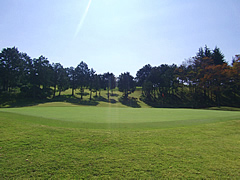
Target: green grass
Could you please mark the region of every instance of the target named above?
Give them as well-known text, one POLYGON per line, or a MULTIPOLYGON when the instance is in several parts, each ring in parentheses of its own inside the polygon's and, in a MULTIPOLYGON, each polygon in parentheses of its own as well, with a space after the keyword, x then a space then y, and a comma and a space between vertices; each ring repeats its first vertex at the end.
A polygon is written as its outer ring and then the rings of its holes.
POLYGON ((73 106, 86 106, 109 107, 137 107, 147 108, 151 107, 149 106, 142 101, 140 100, 141 92, 141 88, 137 88, 135 92, 129 95, 129 100, 127 101, 125 100, 120 102, 122 95, 123 94, 116 89, 114 89, 113 92, 110 92, 109 100, 108 98, 108 94, 107 90, 103 90, 101 91, 101 95, 99 97, 99 92, 97 93, 97 97, 95 92, 92 93, 92 98, 90 101, 90 91, 87 89, 85 89, 83 97, 83 99, 81 99, 80 90, 78 89, 74 91, 74 96, 71 96, 71 89, 69 89, 61 93, 61 96, 58 96, 58 93, 56 93, 56 97, 53 98, 53 97, 45 99, 41 99, 23 98, 15 93, 4 93, 0 94, 0 108, 12 107, 16 107, 37 106, 35 105, 44 106, 65 106, 70 103, 72 107, 73 106), (45 104, 48 103, 47 105, 45 104))
POLYGON ((134 108, 110 107, 97 107, 79 106, 69 103, 52 102, 45 104, 41 104, 37 106, 20 108, 0 108, 0 179, 12 179, 35 178, 46 179, 50 178, 57 179, 128 179, 157 179, 161 178, 170 179, 176 178, 181 179, 238 179, 240 175, 240 112, 212 110, 172 109, 134 108))
MULTIPOLYGON (((72 128, 76 127, 79 128, 110 129, 108 128, 119 129, 156 129, 170 127, 168 128, 190 126, 201 124, 225 121, 232 120, 237 120, 240 114, 239 112, 223 111, 217 111, 189 109, 172 109, 164 108, 166 109, 148 108, 130 108, 100 107, 76 106, 74 107, 70 104, 62 104, 65 105, 70 105, 65 107, 53 107, 51 103, 47 103, 47 107, 42 106, 38 107, 12 108, 0 109, 0 112, 7 112, 20 114, 30 118, 24 118, 25 122, 42 124, 50 126, 68 127, 72 128), (35 117, 35 121, 33 122, 30 117, 35 117)), ((55 105, 58 103, 53 103, 55 105)))

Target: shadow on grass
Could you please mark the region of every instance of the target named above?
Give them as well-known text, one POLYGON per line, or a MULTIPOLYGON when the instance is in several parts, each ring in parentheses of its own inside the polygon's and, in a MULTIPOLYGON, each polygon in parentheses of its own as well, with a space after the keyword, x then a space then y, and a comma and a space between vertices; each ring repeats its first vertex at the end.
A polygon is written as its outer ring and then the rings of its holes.
POLYGON ((114 99, 110 99, 108 100, 107 98, 101 97, 103 96, 97 97, 96 96, 94 97, 96 101, 100 101, 114 104, 115 103, 116 103, 118 102, 114 99))
POLYGON ((110 93, 110 96, 114 97, 118 97, 119 95, 120 94, 116 94, 112 93, 114 94, 110 93))
POLYGON ((68 95, 61 95, 63 96, 58 96, 52 99, 51 98, 51 102, 66 102, 78 105, 82 105, 95 106, 99 104, 97 101, 93 100, 84 100, 80 98, 74 96, 68 95))
POLYGON ((0 107, 9 107, 7 108, 22 107, 33 106, 46 103, 53 102, 64 102, 71 103, 77 105, 98 106, 97 105, 100 103, 94 100, 83 100, 80 98, 74 96, 68 95, 62 95, 60 96, 56 96, 55 98, 47 99, 37 99, 29 98, 13 97, 8 97, 4 99, 0 99, 0 107))
POLYGON ((86 92, 80 93, 82 92, 80 92, 76 93, 76 94, 81 96, 82 93, 82 96, 87 96, 90 94, 86 92))
POLYGON ((36 105, 40 103, 42 103, 46 101, 46 99, 42 100, 38 99, 39 100, 34 100, 30 98, 23 98, 18 95, 20 94, 7 92, 3 92, 1 93, 0 94, 0 107, 17 107, 32 106, 36 105))
POLYGON ((141 108, 141 107, 138 103, 138 99, 133 97, 123 98, 125 97, 121 97, 119 98, 119 102, 120 102, 124 105, 135 108, 141 108))

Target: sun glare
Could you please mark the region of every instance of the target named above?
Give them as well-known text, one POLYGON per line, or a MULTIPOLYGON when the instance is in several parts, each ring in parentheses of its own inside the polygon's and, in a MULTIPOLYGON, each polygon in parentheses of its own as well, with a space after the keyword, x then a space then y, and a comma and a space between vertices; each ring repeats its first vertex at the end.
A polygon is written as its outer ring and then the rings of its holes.
POLYGON ((93 0, 89 0, 89 1, 84 13, 79 22, 75 33, 74 36, 74 38, 76 38, 80 31, 86 16, 88 12, 89 8, 91 4, 91 1, 93 0))

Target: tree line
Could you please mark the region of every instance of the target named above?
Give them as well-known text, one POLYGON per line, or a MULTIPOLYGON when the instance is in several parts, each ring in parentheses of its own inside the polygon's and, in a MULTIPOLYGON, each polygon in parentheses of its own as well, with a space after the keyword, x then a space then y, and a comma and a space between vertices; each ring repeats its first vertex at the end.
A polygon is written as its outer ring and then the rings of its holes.
POLYGON ((165 105, 195 107, 218 106, 222 105, 235 106, 240 106, 240 55, 236 55, 231 65, 227 64, 221 51, 217 46, 211 51, 206 45, 205 48, 199 48, 197 55, 184 61, 180 66, 163 64, 157 67, 152 67, 150 64, 146 65, 137 72, 136 78, 139 86, 142 86, 144 100, 153 105, 154 106, 163 106, 165 105))
MULTIPOLYGON (((95 92, 99 97, 102 89, 109 91, 108 92, 108 99, 111 91, 116 88, 116 78, 114 74, 107 72, 103 74, 96 74, 96 71, 92 68, 90 69, 86 63, 82 61, 75 67, 69 67, 65 68, 59 63, 52 63, 51 65, 49 61, 46 57, 42 56, 33 59, 29 57, 26 53, 19 52, 17 48, 13 47, 14 48, 5 48, 1 51, 0 56, 0 92, 8 91, 9 92, 17 88, 20 89, 21 94, 23 97, 40 98, 55 97, 57 92, 60 97, 61 92, 66 90, 70 88, 72 89, 72 94, 74 97, 75 90, 78 89, 80 90, 81 99, 83 98, 84 92, 86 88, 90 90, 90 101, 92 98, 92 93, 95 92)), ((123 92, 125 96, 129 93, 125 86, 125 81, 127 77, 127 84, 131 86, 135 86, 135 81, 133 81, 134 78, 128 73, 124 73, 119 76, 119 90, 123 92)))
POLYGON ((108 90, 108 100, 111 92, 117 87, 119 91, 123 92, 123 96, 126 100, 129 94, 135 91, 137 85, 142 87, 142 100, 151 105, 160 107, 169 106, 189 106, 194 107, 218 105, 224 105, 226 102, 235 105, 239 104, 240 89, 240 56, 237 54, 231 65, 227 64, 222 53, 219 48, 211 50, 206 46, 204 48, 200 48, 197 55, 185 61, 179 66, 172 64, 173 65, 161 64, 160 66, 154 67, 148 64, 139 69, 135 78, 128 72, 123 73, 117 77, 112 73, 107 72, 102 74, 97 74, 93 68, 89 68, 87 64, 82 61, 75 67, 64 67, 59 63, 50 63, 46 57, 42 56, 33 59, 26 54, 28 53, 19 52, 16 47, 2 49, 0 56, 0 92, 10 92, 15 89, 20 89, 21 97, 36 98, 43 98, 60 96, 61 92, 71 88, 73 97, 76 90, 80 90, 81 100, 83 97, 85 89, 89 89, 91 101, 94 92, 96 96, 101 96, 101 90, 108 90))

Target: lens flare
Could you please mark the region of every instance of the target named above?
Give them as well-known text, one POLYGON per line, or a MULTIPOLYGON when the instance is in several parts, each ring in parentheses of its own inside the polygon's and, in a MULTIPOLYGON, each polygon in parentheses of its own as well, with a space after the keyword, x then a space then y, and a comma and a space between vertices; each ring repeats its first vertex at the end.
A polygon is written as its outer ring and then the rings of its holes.
POLYGON ((88 12, 89 8, 91 4, 91 1, 93 0, 89 0, 88 4, 84 13, 78 25, 75 33, 74 38, 76 38, 80 31, 83 23, 88 12))

